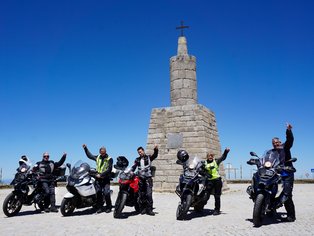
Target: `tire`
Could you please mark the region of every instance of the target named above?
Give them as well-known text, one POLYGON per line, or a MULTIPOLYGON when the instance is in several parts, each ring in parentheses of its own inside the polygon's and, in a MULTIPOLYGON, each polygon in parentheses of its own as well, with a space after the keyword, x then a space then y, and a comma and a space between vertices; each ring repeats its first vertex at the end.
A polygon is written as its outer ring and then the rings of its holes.
POLYGON ((40 201, 42 202, 37 203, 37 205, 40 211, 44 211, 45 207, 45 205, 44 201, 40 201))
POLYGON ((21 209, 22 205, 22 201, 20 197, 17 195, 13 193, 10 193, 5 199, 3 203, 3 211, 6 216, 11 217, 17 215, 21 209))
POLYGON ((64 198, 61 203, 60 210, 63 216, 68 216, 72 215, 72 214, 74 211, 76 207, 74 201, 74 199, 72 198, 64 198))
POLYGON ((127 198, 127 194, 125 193, 119 193, 118 197, 115 204, 114 215, 113 213, 114 217, 115 218, 119 218, 125 205, 127 198))
POLYGON ((204 207, 204 204, 200 203, 196 205, 195 204, 194 209, 195 211, 199 212, 203 211, 204 207))
POLYGON ((193 195, 190 194, 186 195, 186 196, 184 200, 181 200, 181 204, 178 205, 176 215, 177 220, 184 220, 186 217, 188 211, 191 205, 192 201, 192 196, 193 195))
POLYGON ((253 211, 253 223, 255 227, 258 227, 262 225, 262 221, 265 209, 263 208, 265 207, 264 200, 265 196, 262 194, 258 194, 255 200, 253 211))
POLYGON ((44 210, 46 206, 44 195, 45 194, 40 194, 40 195, 38 198, 35 194, 36 201, 33 202, 35 202, 35 206, 36 210, 44 211, 44 210))
POLYGON ((140 207, 138 203, 136 202, 134 205, 135 211, 138 213, 140 213, 140 207))

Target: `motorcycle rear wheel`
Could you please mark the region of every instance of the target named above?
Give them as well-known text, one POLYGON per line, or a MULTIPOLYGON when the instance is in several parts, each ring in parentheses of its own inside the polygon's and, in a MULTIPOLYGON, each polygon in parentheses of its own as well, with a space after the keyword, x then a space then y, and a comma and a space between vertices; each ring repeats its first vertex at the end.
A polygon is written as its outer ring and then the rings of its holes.
POLYGON ((188 211, 191 205, 192 201, 192 196, 193 195, 189 194, 187 195, 186 195, 178 206, 177 209, 176 216, 177 220, 184 220, 186 217, 188 211))
POLYGON ((61 203, 60 210, 63 216, 68 216, 72 215, 72 214, 74 211, 76 207, 74 201, 74 199, 72 198, 64 198, 61 203))
POLYGON ((17 195, 13 193, 10 193, 5 199, 3 203, 3 211, 6 216, 11 217, 17 215, 21 209, 22 205, 22 201, 20 197, 17 195))
POLYGON ((199 212, 203 211, 204 207, 204 204, 201 203, 196 205, 195 204, 194 209, 195 211, 199 212))
POLYGON ((135 211, 138 213, 140 213, 140 207, 138 203, 136 202, 134 205, 135 211))
POLYGON ((40 211, 44 211, 45 207, 45 205, 44 201, 40 201, 42 202, 37 203, 37 205, 40 211))
POLYGON ((114 212, 113 214, 114 218, 119 218, 125 205, 127 198, 127 194, 125 193, 119 193, 119 194, 116 201, 115 206, 114 212))
POLYGON ((258 194, 255 200, 253 211, 253 223, 255 227, 260 227, 262 225, 262 221, 265 210, 265 206, 264 202, 265 196, 262 194, 258 194))

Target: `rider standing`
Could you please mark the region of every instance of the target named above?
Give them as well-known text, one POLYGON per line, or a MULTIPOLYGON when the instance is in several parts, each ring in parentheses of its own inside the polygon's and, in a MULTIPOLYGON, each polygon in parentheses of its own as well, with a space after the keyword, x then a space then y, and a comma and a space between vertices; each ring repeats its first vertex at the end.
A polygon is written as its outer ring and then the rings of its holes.
POLYGON ((56 207, 55 202, 56 204, 55 195, 55 180, 53 175, 53 171, 62 165, 66 159, 66 154, 65 152, 59 161, 60 162, 56 162, 49 160, 49 154, 50 153, 47 152, 43 153, 43 157, 42 161, 36 163, 36 164, 33 169, 34 172, 38 171, 39 173, 39 180, 42 184, 42 186, 45 192, 45 207, 44 211, 47 212, 58 212, 58 210, 56 207), (49 211, 48 205, 49 207, 49 202, 51 206, 49 211))
POLYGON ((103 200, 103 190, 104 192, 106 204, 105 212, 107 213, 111 212, 112 206, 111 198, 110 193, 110 183, 113 161, 113 160, 106 152, 106 148, 102 146, 99 150, 99 155, 92 155, 85 144, 82 144, 83 147, 87 157, 92 160, 96 161, 96 172, 97 170, 96 180, 101 188, 97 190, 97 213, 101 213, 102 212, 103 200))
POLYGON ((134 172, 136 168, 138 168, 139 184, 139 203, 141 214, 146 214, 154 216, 155 214, 153 211, 153 203, 152 192, 153 182, 151 170, 151 162, 158 157, 158 147, 159 146, 155 145, 153 155, 146 155, 144 150, 142 146, 137 149, 139 155, 140 156, 136 158, 134 163, 131 169, 134 172), (147 204, 144 203, 147 202, 147 204))
POLYGON ((228 154, 228 152, 231 150, 227 147, 224 151, 223 155, 219 158, 214 158, 214 154, 210 153, 207 154, 207 159, 204 164, 205 166, 204 165, 205 170, 210 177, 207 180, 207 186, 209 190, 210 194, 214 189, 215 206, 214 210, 213 215, 218 215, 220 214, 220 210, 221 204, 220 198, 222 191, 222 181, 221 177, 219 173, 219 167, 220 163, 226 159, 228 154))
POLYGON ((292 163, 288 160, 291 160, 291 154, 290 150, 293 145, 294 139, 292 131, 292 125, 288 123, 286 131, 286 141, 283 145, 278 137, 272 138, 272 143, 273 147, 272 151, 279 152, 281 165, 285 166, 284 167, 281 173, 282 180, 283 186, 283 192, 280 197, 280 201, 279 206, 284 205, 287 212, 287 216, 286 220, 289 222, 292 222, 296 220, 295 213, 295 207, 292 199, 292 195, 294 179, 294 172, 296 171, 292 163))

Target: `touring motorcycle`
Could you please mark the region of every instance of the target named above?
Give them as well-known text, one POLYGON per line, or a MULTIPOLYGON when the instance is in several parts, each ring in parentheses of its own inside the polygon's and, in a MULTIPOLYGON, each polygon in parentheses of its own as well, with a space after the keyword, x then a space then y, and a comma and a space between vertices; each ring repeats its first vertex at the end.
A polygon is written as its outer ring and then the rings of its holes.
POLYGON ((65 195, 61 203, 60 210, 63 216, 71 216, 75 209, 78 209, 88 207, 92 207, 96 209, 97 201, 97 190, 100 188, 95 180, 96 173, 97 175, 96 169, 90 167, 89 163, 82 162, 80 159, 71 169, 71 166, 68 162, 67 167, 69 168, 70 174, 68 177, 66 187, 68 191, 65 195))
POLYGON ((190 159, 185 163, 181 163, 177 161, 177 164, 183 165, 184 170, 182 175, 181 175, 179 180, 179 184, 176 189, 176 194, 180 197, 180 201, 177 208, 176 215, 177 220, 184 220, 190 207, 194 207, 194 211, 202 211, 208 200, 210 195, 208 190, 206 187, 206 180, 207 176, 204 170, 204 163, 200 161, 196 156, 194 159, 190 159))
MULTIPOLYGON (((250 152, 250 155, 256 157, 249 160, 247 164, 257 166, 257 172, 253 174, 252 184, 247 188, 247 192, 250 196, 254 203, 253 212, 253 224, 257 227, 261 226, 264 217, 268 215, 271 216, 275 213, 278 206, 278 199, 282 191, 278 191, 278 187, 281 182, 280 172, 286 168, 290 167, 284 167, 280 165, 279 155, 277 152, 267 151, 261 159, 254 152, 250 152)), ((295 162, 297 158, 293 158, 288 161, 295 162)))

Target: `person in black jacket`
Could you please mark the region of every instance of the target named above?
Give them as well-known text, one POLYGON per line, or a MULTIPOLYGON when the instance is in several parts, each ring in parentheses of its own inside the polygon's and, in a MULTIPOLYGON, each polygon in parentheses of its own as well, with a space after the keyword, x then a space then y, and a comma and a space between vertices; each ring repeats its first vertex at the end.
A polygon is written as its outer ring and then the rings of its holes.
POLYGON ((286 141, 283 145, 278 137, 272 139, 273 150, 278 152, 280 156, 280 164, 285 167, 281 173, 283 187, 283 191, 280 197, 279 206, 284 205, 287 212, 287 216, 286 221, 291 222, 296 221, 295 212, 295 207, 293 202, 292 195, 294 179, 294 175, 295 169, 292 163, 288 161, 292 159, 290 150, 293 145, 294 137, 292 131, 292 125, 288 123, 286 131, 286 141))
POLYGON ((53 173, 53 171, 62 165, 66 159, 66 154, 65 152, 59 161, 60 162, 56 162, 49 160, 49 154, 50 153, 47 152, 43 153, 43 157, 42 161, 36 163, 36 164, 33 169, 34 172, 39 172, 39 180, 42 184, 42 186, 45 192, 45 212, 58 212, 58 210, 56 207, 55 202, 56 204, 55 195, 55 181, 53 173), (50 210, 48 209, 49 205, 51 205, 50 210))
POLYGON ((151 168, 151 162, 158 157, 158 147, 159 146, 155 145, 153 155, 146 155, 143 147, 139 147, 137 150, 139 155, 140 156, 136 158, 134 163, 131 169, 134 172, 136 168, 138 168, 139 184, 139 197, 138 201, 141 213, 141 214, 156 215, 153 211, 153 203, 152 192, 153 182, 151 168))
POLYGON ((96 172, 97 170, 96 180, 99 186, 99 189, 97 189, 97 208, 96 212, 99 213, 103 212, 102 211, 103 201, 103 191, 106 203, 105 212, 107 213, 111 212, 112 208, 112 205, 110 193, 110 184, 113 161, 113 160, 106 152, 106 148, 102 146, 99 150, 99 155, 92 155, 85 144, 82 144, 83 147, 87 157, 92 160, 96 161, 96 172))

